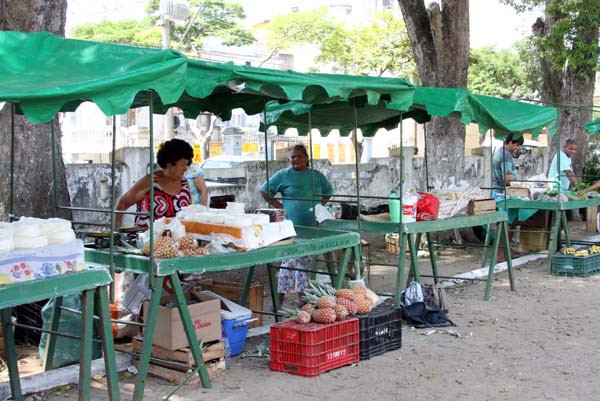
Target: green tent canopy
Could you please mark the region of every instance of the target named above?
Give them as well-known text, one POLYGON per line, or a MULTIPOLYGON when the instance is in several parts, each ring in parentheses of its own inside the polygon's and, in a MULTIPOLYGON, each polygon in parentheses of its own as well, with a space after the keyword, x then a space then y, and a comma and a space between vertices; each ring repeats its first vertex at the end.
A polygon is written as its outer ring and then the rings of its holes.
POLYGON ((600 118, 588 122, 584 124, 584 127, 587 133, 591 135, 598 134, 600 131, 600 118))
POLYGON ((383 97, 377 105, 368 105, 355 102, 340 102, 314 105, 289 103, 283 104, 272 102, 267 105, 266 121, 268 126, 276 126, 281 134, 288 128, 297 128, 300 134, 305 135, 309 130, 309 110, 310 112, 310 127, 319 129, 325 136, 333 129, 339 129, 341 135, 348 135, 354 127, 355 121, 354 109, 356 104, 356 123, 364 136, 373 136, 379 128, 389 129, 396 128, 402 118, 412 118, 421 123, 428 121, 430 116, 451 117, 460 118, 463 123, 468 124, 472 122, 477 123, 481 134, 485 134, 490 129, 494 129, 497 136, 502 137, 510 133, 531 133, 536 137, 545 127, 550 133, 554 133, 557 113, 555 108, 536 105, 493 97, 474 94, 463 88, 445 88, 415 87, 413 103, 407 112, 396 109, 383 97))
POLYGON ((377 105, 383 96, 397 110, 407 110, 412 103, 414 86, 402 79, 349 76, 330 74, 308 74, 235 65, 231 63, 222 64, 190 59, 175 50, 163 50, 68 39, 46 33, 0 32, 0 101, 8 101, 16 104, 18 112, 25 115, 32 123, 49 121, 58 111, 74 111, 81 102, 92 101, 107 115, 123 114, 131 107, 148 106, 151 90, 155 93, 153 105, 156 112, 161 113, 174 106, 181 108, 187 117, 194 117, 201 112, 212 112, 225 120, 229 119, 233 108, 242 108, 249 114, 255 114, 263 110, 267 101, 318 103, 354 100, 371 105, 377 105))

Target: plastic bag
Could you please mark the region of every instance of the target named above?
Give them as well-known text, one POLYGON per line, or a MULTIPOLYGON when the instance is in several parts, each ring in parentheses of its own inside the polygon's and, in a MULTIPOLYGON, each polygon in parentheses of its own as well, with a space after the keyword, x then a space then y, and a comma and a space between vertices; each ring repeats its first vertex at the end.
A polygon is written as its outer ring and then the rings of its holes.
MULTIPOLYGON (((56 368, 79 363, 80 359, 80 340, 68 338, 63 336, 57 336, 52 366, 52 368, 56 368)), ((62 310, 60 314, 58 328, 58 332, 79 336, 80 334, 81 315, 62 310)), ((70 309, 81 310, 82 306, 82 297, 79 293, 78 295, 64 296, 62 305, 70 309)), ((41 312, 43 320, 43 329, 49 329, 52 310, 56 299, 50 299, 48 303, 43 307, 41 312)), ((48 338, 48 333, 42 333, 39 345, 39 350, 40 360, 44 360, 45 349, 48 338)), ((97 342, 92 342, 92 359, 99 359, 102 355, 101 344, 97 342)))
POLYGON ((419 221, 433 220, 437 219, 440 207, 440 202, 438 198, 428 193, 423 192, 419 192, 419 199, 417 202, 417 209, 416 220, 419 221))

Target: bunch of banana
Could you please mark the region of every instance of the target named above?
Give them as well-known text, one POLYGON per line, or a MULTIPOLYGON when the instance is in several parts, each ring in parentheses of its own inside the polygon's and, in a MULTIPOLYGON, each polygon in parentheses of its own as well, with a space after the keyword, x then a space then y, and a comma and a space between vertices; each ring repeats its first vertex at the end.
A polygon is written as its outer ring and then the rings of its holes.
POLYGON ((565 255, 574 255, 576 254, 576 250, 573 248, 570 247, 565 249, 564 248, 563 253, 565 255))
POLYGON ((589 255, 589 254, 588 250, 579 250, 575 252, 575 256, 580 257, 585 257, 589 255))
POLYGON ((590 254, 596 254, 600 253, 600 246, 592 245, 589 250, 590 254))

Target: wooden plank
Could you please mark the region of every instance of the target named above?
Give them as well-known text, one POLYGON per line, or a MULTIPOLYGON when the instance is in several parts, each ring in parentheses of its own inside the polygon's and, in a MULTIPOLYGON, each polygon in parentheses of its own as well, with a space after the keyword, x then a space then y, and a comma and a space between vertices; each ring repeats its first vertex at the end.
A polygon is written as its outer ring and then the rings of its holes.
MULTIPOLYGON (((171 369, 151 363, 148 365, 148 372, 149 374, 163 379, 176 384, 182 383, 186 376, 188 376, 191 371, 184 372, 171 369)), ((226 363, 225 358, 214 362, 210 362, 205 364, 210 379, 225 374, 226 368, 226 363)), ((198 375, 195 373, 187 383, 189 385, 200 384, 200 380, 198 375)), ((134 358, 134 363, 137 364, 137 358, 134 358)))
POLYGON ((484 213, 495 212, 496 208, 496 203, 495 199, 488 198, 490 199, 470 200, 467 207, 467 213, 470 215, 475 215, 484 213))
POLYGON ((516 197, 521 198, 532 199, 531 192, 529 188, 519 187, 515 187, 511 186, 506 188, 506 195, 509 197, 516 197))
POLYGON ((594 205, 592 206, 588 206, 586 212, 586 231, 589 232, 596 233, 597 231, 597 222, 598 206, 594 205))
MULTIPOLYGON (((185 348, 178 350, 170 350, 154 345, 152 347, 151 356, 154 357, 183 363, 192 366, 195 364, 190 348, 185 348)), ((225 357, 226 351, 225 343, 222 341, 206 346, 202 351, 202 356, 205 361, 209 361, 225 357)), ((133 352, 140 353, 142 348, 143 338, 139 337, 134 337, 132 340, 132 346, 133 352)))

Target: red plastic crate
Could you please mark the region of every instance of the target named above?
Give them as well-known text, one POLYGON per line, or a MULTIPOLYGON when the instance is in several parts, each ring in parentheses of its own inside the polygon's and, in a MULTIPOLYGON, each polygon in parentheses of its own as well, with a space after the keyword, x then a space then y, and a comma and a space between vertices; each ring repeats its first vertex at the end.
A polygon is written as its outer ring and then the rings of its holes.
POLYGON ((360 356, 360 336, 358 319, 353 318, 329 324, 321 324, 317 323, 299 324, 292 320, 285 321, 271 326, 270 333, 270 368, 275 371, 283 371, 309 377, 313 377, 338 367, 359 362, 360 356))

